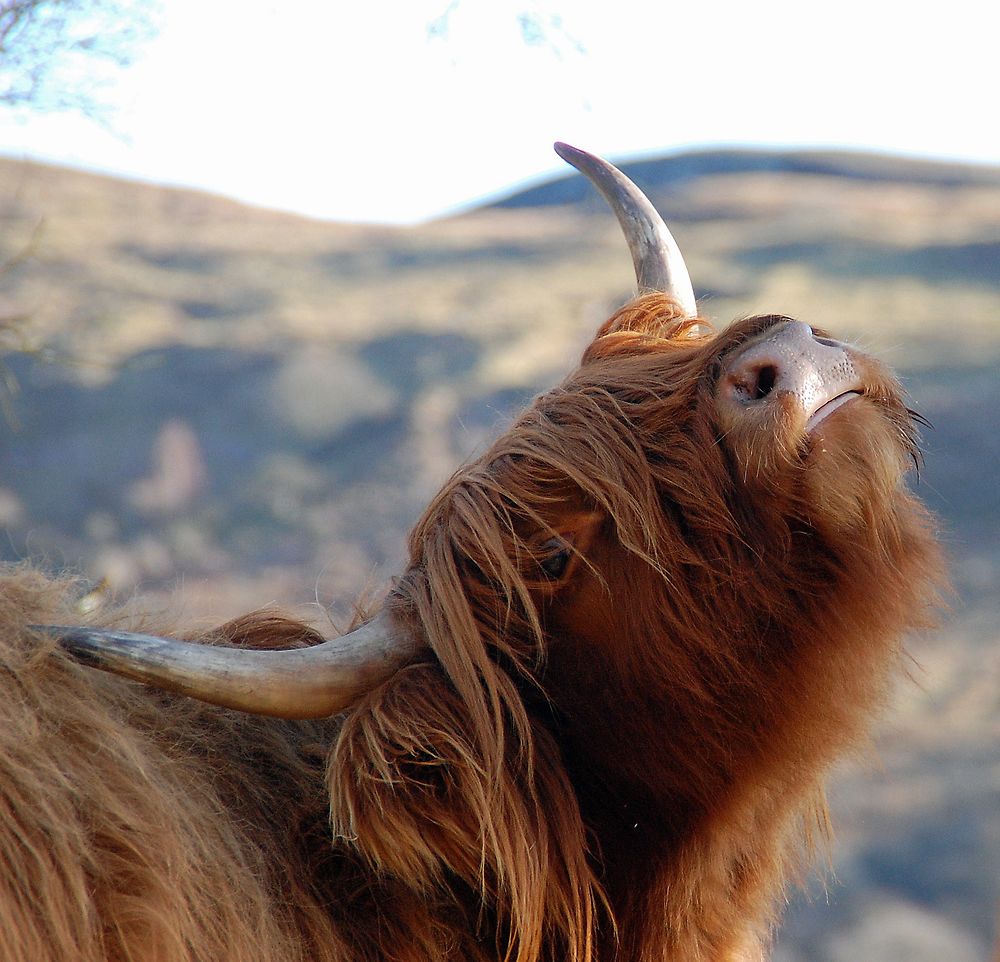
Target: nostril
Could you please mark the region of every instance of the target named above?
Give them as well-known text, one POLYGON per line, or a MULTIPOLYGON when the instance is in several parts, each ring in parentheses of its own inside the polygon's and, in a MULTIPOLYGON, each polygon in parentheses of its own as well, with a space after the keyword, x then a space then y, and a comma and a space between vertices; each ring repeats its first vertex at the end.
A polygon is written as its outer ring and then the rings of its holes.
POLYGON ((778 374, 776 366, 771 364, 767 364, 759 368, 756 373, 756 379, 751 389, 751 395, 754 400, 759 400, 764 398, 770 394, 773 390, 777 381, 778 374))

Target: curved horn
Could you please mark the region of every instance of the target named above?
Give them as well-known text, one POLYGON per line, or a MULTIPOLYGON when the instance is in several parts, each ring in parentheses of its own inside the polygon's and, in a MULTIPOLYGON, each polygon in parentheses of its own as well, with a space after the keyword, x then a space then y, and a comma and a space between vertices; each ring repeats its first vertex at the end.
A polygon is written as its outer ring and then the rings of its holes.
POLYGON ((349 707, 354 701, 387 679, 416 655, 422 645, 384 610, 367 623, 344 636, 311 647, 283 650, 250 650, 180 641, 147 635, 81 627, 35 626, 39 630, 56 637, 64 649, 85 664, 217 705, 257 714, 286 718, 314 718, 330 716, 349 707))
POLYGON ((679 248, 667 227, 651 203, 629 178, 608 162, 596 156, 558 141, 553 148, 561 158, 584 174, 601 192, 618 218, 632 255, 639 293, 654 291, 670 294, 691 318, 698 314, 692 284, 679 248))

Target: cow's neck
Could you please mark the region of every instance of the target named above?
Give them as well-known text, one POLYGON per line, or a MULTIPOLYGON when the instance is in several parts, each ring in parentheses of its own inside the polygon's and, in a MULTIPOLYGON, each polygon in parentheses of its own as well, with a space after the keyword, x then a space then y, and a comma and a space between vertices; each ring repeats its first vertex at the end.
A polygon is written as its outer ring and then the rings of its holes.
POLYGON ((730 802, 710 811, 684 797, 659 798, 650 787, 624 781, 611 759, 606 763, 568 743, 565 755, 578 796, 583 820, 594 843, 593 850, 598 874, 615 915, 617 939, 603 926, 599 957, 604 962, 732 962, 762 958, 760 947, 766 942, 773 894, 780 879, 781 857, 771 864, 759 865, 756 850, 780 852, 792 837, 785 803, 767 804, 733 793, 730 802))

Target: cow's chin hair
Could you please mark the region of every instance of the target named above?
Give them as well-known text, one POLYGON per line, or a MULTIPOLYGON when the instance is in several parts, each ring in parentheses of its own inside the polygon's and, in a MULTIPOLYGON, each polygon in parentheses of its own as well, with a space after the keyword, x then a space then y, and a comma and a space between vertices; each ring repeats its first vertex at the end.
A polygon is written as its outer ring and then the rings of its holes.
POLYGON ((908 424, 902 411, 886 410, 881 404, 864 399, 852 403, 825 420, 804 440, 803 473, 803 499, 810 525, 831 536, 850 534, 869 527, 873 520, 885 517, 900 492, 904 476, 913 463, 916 453, 909 440, 908 424))

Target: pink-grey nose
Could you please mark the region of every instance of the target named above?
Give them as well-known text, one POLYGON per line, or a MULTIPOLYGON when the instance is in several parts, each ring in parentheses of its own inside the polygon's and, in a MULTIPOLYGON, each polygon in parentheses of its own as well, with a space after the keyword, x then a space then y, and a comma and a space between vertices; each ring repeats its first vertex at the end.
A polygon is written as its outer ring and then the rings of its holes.
POLYGON ((791 397, 799 402, 811 429, 827 414, 863 390, 863 383, 846 347, 839 342, 815 335, 808 324, 798 321, 789 321, 777 325, 738 354, 725 366, 724 383, 729 394, 737 403, 748 406, 765 404, 777 397, 791 397))

